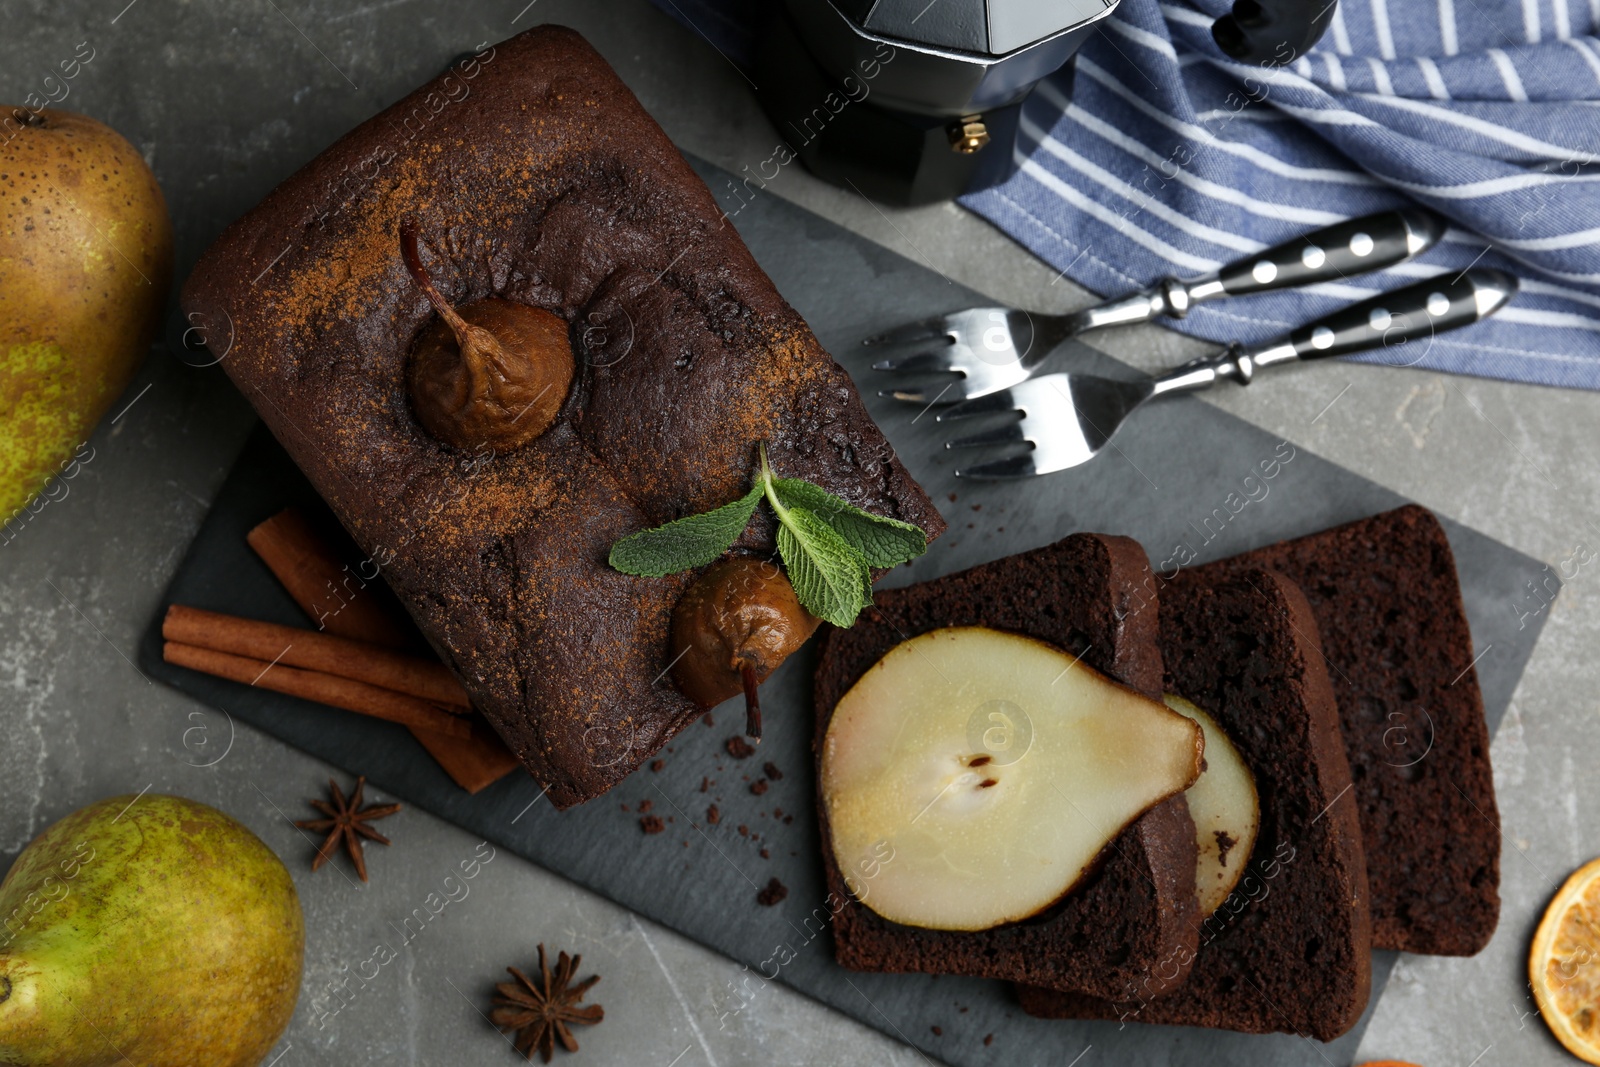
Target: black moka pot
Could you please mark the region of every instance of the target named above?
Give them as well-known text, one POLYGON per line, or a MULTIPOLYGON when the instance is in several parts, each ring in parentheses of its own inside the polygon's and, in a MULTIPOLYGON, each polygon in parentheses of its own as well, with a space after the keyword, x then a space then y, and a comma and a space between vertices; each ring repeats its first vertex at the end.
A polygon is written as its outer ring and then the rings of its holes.
MULTIPOLYGON (((1119 0, 776 0, 762 43, 756 78, 762 103, 784 140, 774 167, 790 152, 817 176, 889 204, 929 204, 994 185, 1008 178, 1016 168, 1015 144, 1021 104, 1039 80, 1069 65, 1075 53, 1119 0)), ((1241 61, 1275 65, 1291 62, 1317 41, 1331 18, 1335 0, 1236 0, 1232 13, 1215 22, 1212 34, 1225 53, 1241 61)))

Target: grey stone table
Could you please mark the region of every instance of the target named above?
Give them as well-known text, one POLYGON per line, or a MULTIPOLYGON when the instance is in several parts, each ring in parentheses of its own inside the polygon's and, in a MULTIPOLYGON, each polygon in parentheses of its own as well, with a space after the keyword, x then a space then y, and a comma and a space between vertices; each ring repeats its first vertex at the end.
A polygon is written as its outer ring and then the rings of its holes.
MULTIPOLYGON (((608 1021, 582 1034, 582 1064, 916 1064, 922 1055, 773 984, 737 1016, 718 1022, 738 965, 502 852, 471 889, 329 1024, 319 1028, 308 1001, 367 955, 391 917, 406 915, 478 841, 416 810, 385 823, 397 847, 371 850, 371 887, 305 864, 308 846, 289 824, 334 769, 243 726, 220 762, 198 768, 191 729, 210 720, 201 706, 140 676, 128 657, 254 419, 220 373, 189 368, 158 347, 92 442, 95 459, 0 552, 0 871, 48 823, 95 798, 147 789, 185 794, 232 812, 290 862, 308 917, 307 975, 295 1021, 273 1054, 280 1065, 508 1063, 512 1053, 487 1025, 475 990, 541 940, 578 950, 604 979, 594 992, 608 1021)), ((547 20, 576 26, 592 40, 680 145, 731 170, 769 157, 776 140, 741 75, 701 39, 637 0, 381 0, 343 5, 322 0, 7 0, 0 43, 0 101, 19 103, 81 41, 95 50, 63 106, 107 120, 137 145, 160 177, 177 223, 180 277, 220 228, 324 146, 322 130, 352 126, 436 71, 453 54, 547 20)), ((1533 925, 1561 877, 1600 848, 1600 567, 1587 566, 1567 583, 1492 749, 1504 828, 1503 921, 1493 944, 1475 959, 1403 958, 1362 1045, 1362 1058, 1397 1057, 1437 1067, 1572 1063, 1532 1013, 1522 962, 1533 925)), ((1243 417, 1556 566, 1581 546, 1600 547, 1600 395, 1506 385, 1417 371, 1341 364, 1211 398, 1243 417)), ((1054 310, 1082 306, 1088 296, 957 206, 888 211, 787 167, 770 189, 1002 301, 1054 310)), ((1122 360, 1151 370, 1191 355, 1193 344, 1152 327, 1096 340, 1122 360)))

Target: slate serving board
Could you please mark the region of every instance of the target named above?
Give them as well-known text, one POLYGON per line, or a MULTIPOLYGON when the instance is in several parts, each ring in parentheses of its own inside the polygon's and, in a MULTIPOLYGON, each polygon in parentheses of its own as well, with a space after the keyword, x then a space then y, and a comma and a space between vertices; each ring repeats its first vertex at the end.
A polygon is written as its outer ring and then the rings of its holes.
MULTIPOLYGON (((1291 1035, 1252 1036, 1176 1027, 1040 1021, 1023 1016, 1006 984, 958 978, 850 973, 832 962, 814 818, 809 650, 791 659, 762 689, 766 736, 754 759, 733 761, 723 747, 743 715, 730 704, 716 714, 716 726, 692 726, 672 744, 659 773, 643 769, 603 798, 561 814, 544 802, 534 781, 516 773, 472 797, 456 787, 402 728, 168 666, 161 659, 158 615, 140 646, 145 672, 438 815, 744 963, 747 991, 771 976, 936 1057, 957 1065, 1069 1063, 1091 1044, 1115 1061, 1148 1065, 1317 1065, 1351 1061, 1372 1008, 1352 1032, 1329 1046, 1291 1035), (636 806, 648 798, 668 830, 650 837, 641 833, 636 806), (754 897, 776 875, 790 891, 777 907, 759 907, 754 897), (767 760, 784 773, 762 797, 749 792, 767 760), (722 814, 715 826, 705 816, 712 802, 722 814)), ((1108 452, 1083 468, 1018 484, 958 483, 941 442, 949 434, 915 409, 869 395, 866 402, 905 462, 950 520, 950 530, 922 559, 888 577, 885 585, 921 581, 1087 530, 1134 535, 1159 565, 1185 543, 1201 563, 1403 504, 1402 497, 1192 398, 1175 398, 1140 414, 1108 452), (1280 472, 1246 492, 1244 477, 1276 455, 1280 472)), ((858 340, 894 324, 984 301, 978 294, 807 211, 769 195, 725 205, 760 264, 869 394, 877 390, 858 340)), ((265 429, 258 428, 241 455, 168 590, 164 600, 300 626, 307 621, 244 542, 249 528, 291 502, 322 518, 327 510, 265 429)), ((1445 518, 1459 569, 1491 734, 1497 727, 1534 645, 1544 616, 1520 630, 1515 610, 1527 580, 1548 578, 1542 563, 1445 518)), ((1058 364, 1126 376, 1129 368, 1078 344, 1058 364)), ((732 988, 703 1011, 738 1014, 742 996, 732 988)), ((1395 960, 1380 952, 1374 960, 1373 1004, 1395 960)), ((727 189, 727 173, 695 161, 712 190, 727 189)))

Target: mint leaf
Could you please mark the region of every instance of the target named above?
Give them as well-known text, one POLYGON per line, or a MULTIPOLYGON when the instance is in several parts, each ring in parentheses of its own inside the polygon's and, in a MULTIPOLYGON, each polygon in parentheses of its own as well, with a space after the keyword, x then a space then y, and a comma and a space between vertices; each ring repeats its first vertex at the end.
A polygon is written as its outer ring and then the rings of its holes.
POLYGON ((780 501, 787 507, 803 507, 824 521, 864 558, 869 567, 890 568, 924 554, 928 545, 925 532, 915 525, 862 510, 815 484, 799 479, 782 478, 773 480, 773 487, 780 501))
POLYGON ((764 444, 760 447, 761 469, 749 492, 733 503, 625 537, 613 544, 608 561, 613 568, 629 574, 657 577, 707 565, 725 554, 744 530, 763 494, 779 522, 776 540, 790 582, 801 605, 816 616, 843 628, 852 625, 862 609, 873 601, 871 569, 891 567, 921 555, 926 549, 926 533, 915 525, 864 511, 821 487, 800 479, 778 479, 773 475, 764 444))
POLYGON ((785 507, 779 514, 780 521, 777 542, 789 579, 802 606, 814 615, 840 627, 850 627, 862 609, 871 602, 870 570, 862 556, 827 523, 804 507, 785 507))
POLYGON ((763 493, 763 487, 758 484, 738 500, 710 511, 686 517, 624 537, 614 544, 609 555, 609 565, 619 571, 637 576, 659 577, 706 565, 723 555, 742 533, 763 493))

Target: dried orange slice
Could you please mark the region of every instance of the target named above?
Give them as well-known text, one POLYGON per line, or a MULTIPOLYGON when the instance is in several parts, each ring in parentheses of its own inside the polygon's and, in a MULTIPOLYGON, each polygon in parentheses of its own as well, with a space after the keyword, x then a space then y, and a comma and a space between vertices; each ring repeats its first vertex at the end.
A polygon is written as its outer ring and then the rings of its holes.
POLYGON ((1575 1056, 1591 1064, 1600 1065, 1600 858, 1581 867, 1569 877, 1549 905, 1534 935, 1529 962, 1530 984, 1542 1016, 1558 1040, 1575 1056))

